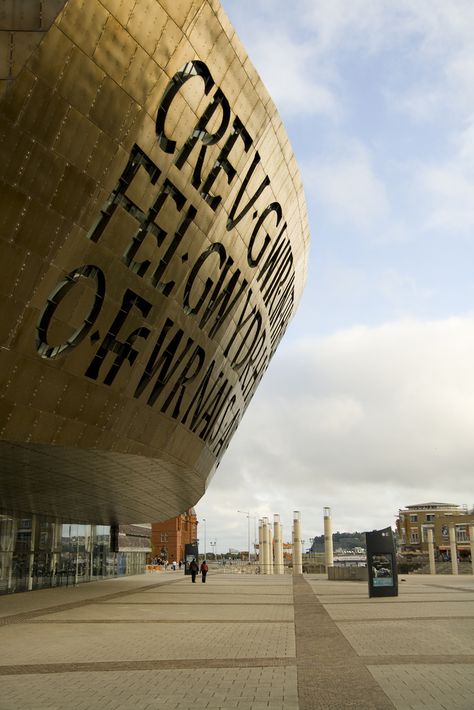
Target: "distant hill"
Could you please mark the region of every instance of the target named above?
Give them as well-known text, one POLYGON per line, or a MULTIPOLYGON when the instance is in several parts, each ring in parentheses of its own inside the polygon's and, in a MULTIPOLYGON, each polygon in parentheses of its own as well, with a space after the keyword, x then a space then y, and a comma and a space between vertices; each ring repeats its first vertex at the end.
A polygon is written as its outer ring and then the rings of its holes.
MULTIPOLYGON (((359 532, 338 532, 333 532, 333 543, 334 549, 341 548, 348 550, 352 550, 356 547, 366 547, 365 533, 359 532)), ((310 552, 324 552, 324 535, 314 537, 310 552)))

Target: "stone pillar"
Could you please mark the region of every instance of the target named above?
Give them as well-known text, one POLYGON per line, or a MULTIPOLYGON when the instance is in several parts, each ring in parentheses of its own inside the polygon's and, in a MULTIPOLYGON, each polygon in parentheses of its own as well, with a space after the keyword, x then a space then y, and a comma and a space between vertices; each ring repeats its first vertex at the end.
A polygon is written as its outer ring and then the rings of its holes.
POLYGON ((283 527, 280 523, 280 527, 281 545, 279 555, 279 565, 281 572, 279 573, 284 574, 285 574, 284 558, 284 542, 283 544, 284 536, 283 531, 283 527))
POLYGON ((324 507, 324 531, 325 553, 325 557, 326 573, 328 570, 328 568, 333 566, 333 545, 332 532, 331 509, 328 507, 324 507))
POLYGON ((433 529, 429 528, 427 530, 428 543, 429 563, 430 570, 430 574, 436 574, 435 558, 434 553, 434 544, 433 529))
POLYGON ((455 524, 451 524, 449 527, 450 554, 451 558, 452 574, 454 575, 458 575, 457 548, 456 547, 456 533, 455 524))
POLYGON ((293 575, 298 575, 302 574, 302 554, 301 531, 300 511, 294 511, 293 516, 293 575))
POLYGON ((269 560, 268 537, 268 518, 264 517, 262 523, 262 539, 263 545, 262 566, 262 570, 263 574, 269 574, 269 560))
POLYGON ((272 527, 267 517, 267 540, 268 570, 268 574, 273 574, 273 542, 272 527))
POLYGON ((274 514, 274 573, 279 575, 284 573, 283 560, 283 548, 282 533, 279 514, 274 514))
POLYGON ((259 563, 260 573, 262 574, 264 573, 263 560, 264 551, 263 532, 263 520, 259 519, 258 531, 259 549, 259 563))
POLYGON ((471 558, 472 572, 474 575, 474 525, 470 525, 469 528, 470 548, 471 558))

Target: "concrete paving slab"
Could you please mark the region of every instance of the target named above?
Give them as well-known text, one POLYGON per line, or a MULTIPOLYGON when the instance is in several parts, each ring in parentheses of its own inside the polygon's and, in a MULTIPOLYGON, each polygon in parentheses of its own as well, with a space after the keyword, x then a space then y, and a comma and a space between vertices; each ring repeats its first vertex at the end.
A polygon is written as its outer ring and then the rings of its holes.
POLYGON ((351 622, 337 622, 338 627, 359 655, 363 656, 370 655, 390 655, 415 656, 419 654, 428 655, 455 655, 472 654, 474 650, 474 619, 441 618, 443 619, 406 619, 367 621, 363 624, 351 622))
POLYGON ((406 665, 398 664, 385 666, 369 666, 369 670, 385 692, 392 700, 398 710, 455 710, 471 710, 474 706, 474 665, 459 664, 454 667, 445 664, 425 665, 406 665))
POLYGON ((123 625, 114 622, 107 624, 74 622, 69 624, 41 622, 30 624, 20 634, 18 625, 7 626, 2 631, 2 646, 0 650, 0 664, 61 663, 65 657, 71 662, 134 661, 142 658, 165 659, 239 658, 278 657, 295 656, 293 624, 280 622, 280 624, 259 623, 233 624, 226 623, 218 624, 194 622, 191 618, 184 629, 182 624, 171 623, 164 626, 151 625, 147 627, 142 624, 130 623, 123 625), (47 644, 43 643, 47 634, 47 644))
POLYGON ((64 673, 30 676, 26 685, 24 676, 14 676, 2 679, 2 696, 0 700, 0 708, 34 708, 44 710, 54 707, 61 708, 76 708, 79 697, 89 710, 102 710, 109 706, 117 710, 137 710, 179 708, 206 708, 213 709, 236 707, 248 710, 255 710, 262 702, 266 708, 298 708, 296 667, 289 666, 276 668, 236 668, 230 675, 228 669, 166 670, 117 672, 64 673))

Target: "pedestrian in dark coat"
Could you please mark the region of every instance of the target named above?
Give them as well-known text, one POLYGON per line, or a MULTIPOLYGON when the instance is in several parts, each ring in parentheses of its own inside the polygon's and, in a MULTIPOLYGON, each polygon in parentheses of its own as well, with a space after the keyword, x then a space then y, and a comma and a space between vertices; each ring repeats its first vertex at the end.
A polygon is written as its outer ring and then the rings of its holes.
POLYGON ((205 583, 208 570, 208 566, 206 560, 204 560, 201 565, 200 569, 202 577, 202 582, 205 583))
POLYGON ((196 583, 196 576, 199 571, 199 567, 194 557, 189 566, 189 569, 191 573, 192 579, 192 583, 196 583))

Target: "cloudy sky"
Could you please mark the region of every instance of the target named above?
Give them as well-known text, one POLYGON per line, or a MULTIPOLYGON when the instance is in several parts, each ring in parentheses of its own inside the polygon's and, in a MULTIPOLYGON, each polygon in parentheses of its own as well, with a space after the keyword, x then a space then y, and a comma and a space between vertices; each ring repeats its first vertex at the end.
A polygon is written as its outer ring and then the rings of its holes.
POLYGON ((301 511, 305 544, 322 531, 322 506, 331 506, 334 530, 366 530, 393 525, 399 507, 430 500, 474 504, 474 279, 474 5, 471 0, 222 0, 224 7, 281 114, 303 176, 309 213, 312 243, 307 286, 298 311, 197 511, 206 520, 207 540, 217 540, 217 549, 247 548, 247 521, 238 508, 258 517, 280 513, 289 541, 293 509, 301 511))

